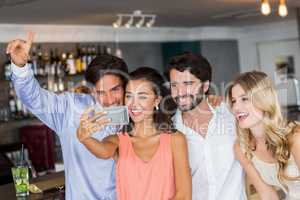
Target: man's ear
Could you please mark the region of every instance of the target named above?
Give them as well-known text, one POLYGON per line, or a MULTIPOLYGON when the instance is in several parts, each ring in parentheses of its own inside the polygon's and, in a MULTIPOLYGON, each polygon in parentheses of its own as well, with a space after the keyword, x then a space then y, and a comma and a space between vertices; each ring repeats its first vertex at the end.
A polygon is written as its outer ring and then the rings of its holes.
POLYGON ((211 81, 205 81, 204 83, 203 81, 203 86, 202 86, 204 94, 209 90, 210 82, 211 81))
POLYGON ((97 95, 96 89, 97 88, 93 87, 91 89, 91 95, 95 97, 97 96, 96 93, 97 95))

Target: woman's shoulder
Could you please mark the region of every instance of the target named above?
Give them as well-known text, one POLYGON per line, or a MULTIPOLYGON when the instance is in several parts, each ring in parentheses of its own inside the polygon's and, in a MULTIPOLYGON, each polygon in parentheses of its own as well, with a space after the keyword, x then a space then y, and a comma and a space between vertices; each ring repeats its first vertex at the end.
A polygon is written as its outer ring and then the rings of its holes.
POLYGON ((300 124, 298 121, 296 125, 293 129, 293 133, 291 135, 290 133, 289 140, 291 148, 294 148, 292 147, 297 146, 299 149, 300 145, 300 124))
POLYGON ((172 141, 172 142, 177 144, 180 143, 184 143, 186 142, 186 138, 184 134, 182 132, 178 131, 175 132, 170 134, 172 141))

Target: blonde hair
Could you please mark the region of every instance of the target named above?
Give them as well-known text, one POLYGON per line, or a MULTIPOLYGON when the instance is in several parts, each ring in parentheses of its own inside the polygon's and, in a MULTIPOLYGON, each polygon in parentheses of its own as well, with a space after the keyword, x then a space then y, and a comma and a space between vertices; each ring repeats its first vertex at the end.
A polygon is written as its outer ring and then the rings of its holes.
MULTIPOLYGON (((284 173, 286 168, 287 167, 291 152, 288 139, 290 135, 294 133, 294 130, 300 123, 295 121, 287 122, 283 117, 275 88, 272 82, 265 73, 257 71, 252 71, 241 74, 234 80, 228 91, 227 98, 229 104, 232 108, 232 88, 236 85, 240 85, 249 97, 254 106, 263 112, 263 120, 262 120, 265 131, 266 141, 266 146, 278 163, 279 168, 277 176, 282 185, 287 189, 288 189, 284 183, 284 180, 300 180, 300 177, 289 177, 284 173)), ((256 148, 254 138, 249 129, 242 129, 237 126, 238 138, 241 146, 244 151, 246 156, 250 159, 252 158, 252 151, 256 148)))

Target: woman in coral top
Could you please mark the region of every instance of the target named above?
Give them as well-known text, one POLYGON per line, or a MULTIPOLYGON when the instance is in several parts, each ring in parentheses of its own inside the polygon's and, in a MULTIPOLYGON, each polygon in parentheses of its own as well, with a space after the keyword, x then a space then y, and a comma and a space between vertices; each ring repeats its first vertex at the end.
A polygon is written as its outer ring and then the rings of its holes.
POLYGON ((116 184, 117 196, 119 200, 191 200, 191 178, 188 161, 187 144, 184 135, 175 131, 172 132, 172 126, 171 117, 165 108, 170 105, 165 97, 167 97, 167 90, 164 86, 164 81, 161 75, 152 68, 142 67, 129 74, 129 80, 126 86, 125 103, 128 107, 131 123, 130 128, 116 135, 107 136, 102 142, 91 137, 93 130, 89 127, 102 126, 110 121, 103 117, 99 122, 88 120, 87 115, 88 111, 84 113, 81 119, 82 124, 79 128, 77 134, 80 141, 96 156, 102 159, 106 159, 113 158, 117 160, 116 173, 116 184))

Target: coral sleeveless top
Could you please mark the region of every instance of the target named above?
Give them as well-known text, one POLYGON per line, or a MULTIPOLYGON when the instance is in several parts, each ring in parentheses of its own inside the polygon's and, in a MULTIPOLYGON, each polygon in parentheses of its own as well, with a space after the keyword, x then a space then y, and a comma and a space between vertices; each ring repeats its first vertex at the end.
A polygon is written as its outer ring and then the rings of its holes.
POLYGON ((119 156, 116 171, 116 187, 118 200, 170 200, 175 194, 175 183, 173 162, 171 144, 171 134, 160 134, 160 144, 151 160, 146 162, 138 157, 133 148, 130 137, 127 133, 118 134, 119 140, 119 156))

